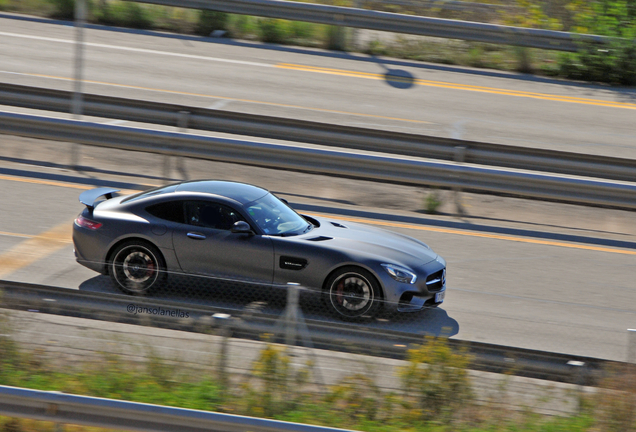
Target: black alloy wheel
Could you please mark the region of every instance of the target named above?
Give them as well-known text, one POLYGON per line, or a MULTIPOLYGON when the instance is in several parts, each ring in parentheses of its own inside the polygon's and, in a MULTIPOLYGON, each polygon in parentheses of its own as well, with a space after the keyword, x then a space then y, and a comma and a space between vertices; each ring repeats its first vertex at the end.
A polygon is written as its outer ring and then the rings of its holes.
POLYGON ((156 248, 148 244, 137 241, 131 241, 118 246, 112 255, 112 259, 109 265, 109 273, 115 285, 124 292, 128 294, 139 295, 146 294, 150 289, 159 285, 165 278, 165 264, 161 255, 156 248))
POLYGON ((333 273, 326 284, 327 290, 327 303, 336 314, 339 317, 346 320, 354 320, 364 318, 371 318, 377 314, 382 305, 382 298, 379 284, 373 275, 369 272, 363 269, 355 267, 345 267, 333 273))

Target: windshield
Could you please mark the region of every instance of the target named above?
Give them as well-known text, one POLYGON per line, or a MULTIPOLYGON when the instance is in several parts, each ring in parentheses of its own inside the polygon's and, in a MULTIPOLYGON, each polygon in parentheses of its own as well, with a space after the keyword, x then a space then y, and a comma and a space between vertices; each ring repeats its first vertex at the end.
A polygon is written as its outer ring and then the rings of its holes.
POLYGON ((262 197, 245 205, 246 210, 258 226, 262 229, 265 234, 286 236, 287 235, 297 235, 309 231, 313 226, 288 206, 270 193, 262 197))

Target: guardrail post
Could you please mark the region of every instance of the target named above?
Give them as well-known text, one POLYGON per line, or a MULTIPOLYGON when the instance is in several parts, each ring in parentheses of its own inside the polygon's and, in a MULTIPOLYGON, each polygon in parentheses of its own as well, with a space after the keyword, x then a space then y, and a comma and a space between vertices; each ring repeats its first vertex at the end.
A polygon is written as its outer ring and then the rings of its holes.
POLYGON ((577 411, 581 412, 583 408, 583 397, 585 381, 585 371, 586 363, 581 361, 572 360, 567 362, 568 365, 574 367, 575 383, 577 386, 578 395, 577 399, 577 411))
POLYGON ((636 365, 636 329, 628 329, 628 339, 627 358, 627 362, 636 365))
POLYGON ((229 339, 231 335, 231 316, 228 314, 220 313, 216 313, 212 315, 215 324, 219 329, 219 333, 222 338, 220 350, 218 356, 218 366, 217 370, 219 382, 223 388, 227 389, 229 386, 229 382, 227 370, 227 363, 229 344, 229 339))
MULTIPOLYGON (((351 31, 351 49, 355 51, 358 47, 358 39, 359 29, 357 28, 352 28, 351 31)), ((364 6, 364 0, 354 0, 353 5, 354 8, 358 9, 362 9, 364 6)))
MULTIPOLYGON (((461 198, 461 187, 455 186, 453 189, 455 205, 456 205, 456 211, 459 216, 465 215, 465 210, 462 203, 461 198)), ((458 163, 463 163, 465 160, 467 149, 467 147, 463 146, 456 146, 454 149, 454 161, 458 163)))
MULTIPOLYGON (((181 133, 187 133, 188 124, 190 112, 188 111, 180 111, 178 119, 178 128, 181 133)), ((181 179, 185 180, 189 179, 185 168, 184 159, 182 156, 177 156, 176 165, 176 169, 181 175, 181 179)))
MULTIPOLYGON (((163 176, 167 184, 170 180, 171 168, 171 161, 174 157, 175 161, 175 169, 181 176, 181 180, 188 180, 188 178, 183 159, 183 157, 179 156, 172 156, 167 153, 164 157, 163 172, 163 176)), ((177 118, 177 126, 180 133, 187 133, 187 130, 190 112, 188 111, 179 111, 177 118)))
POLYGON ((301 286, 297 283, 291 282, 287 284, 287 304, 283 314, 276 324, 274 332, 275 337, 281 333, 281 328, 284 324, 285 343, 290 349, 296 345, 297 337, 299 333, 301 337, 303 344, 308 350, 308 354, 312 360, 312 369, 318 385, 324 385, 324 381, 317 362, 310 335, 301 310, 300 311, 299 301, 301 286))
POLYGON ((287 304, 285 312, 285 343, 289 346, 295 345, 297 337, 298 314, 299 302, 299 284, 295 283, 287 283, 287 304))
MULTIPOLYGON (((76 0, 74 13, 75 17, 76 38, 75 45, 75 63, 74 90, 72 100, 71 109, 74 119, 78 120, 82 117, 83 106, 82 88, 83 80, 83 65, 84 29, 86 17, 86 0, 76 0)), ((78 169, 79 165, 80 151, 79 143, 71 143, 71 159, 70 164, 72 169, 78 169)))

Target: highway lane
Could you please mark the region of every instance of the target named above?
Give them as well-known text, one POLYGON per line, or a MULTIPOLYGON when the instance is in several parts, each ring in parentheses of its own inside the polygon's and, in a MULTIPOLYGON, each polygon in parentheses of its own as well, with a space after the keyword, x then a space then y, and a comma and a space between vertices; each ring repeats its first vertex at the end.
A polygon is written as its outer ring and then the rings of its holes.
MULTIPOLYGON (((90 29, 86 35, 86 91, 97 93, 320 121, 544 148, 636 158, 634 118, 636 95, 633 90, 616 89, 540 79, 522 75, 381 59, 358 54, 338 54, 317 50, 272 46, 249 42, 201 39, 90 29)), ((73 30, 71 26, 14 20, 0 17, 0 81, 66 89, 72 89, 73 65, 73 30)))
MULTIPOLYGON (((584 241, 577 242, 541 240, 529 235, 500 235, 494 229, 507 224, 502 221, 492 223, 493 231, 472 229, 468 222, 463 229, 443 229, 427 224, 420 213, 400 209, 393 211, 344 203, 325 191, 346 188, 339 180, 306 174, 282 173, 261 169, 239 169, 233 166, 200 161, 186 161, 187 169, 195 179, 214 173, 217 178, 239 179, 263 185, 300 204, 326 209, 341 207, 356 210, 360 216, 332 215, 347 221, 367 218, 369 223, 410 235, 427 242, 448 261, 448 292, 446 301, 441 308, 421 313, 398 316, 368 324, 375 327, 433 334, 448 334, 455 338, 621 360, 625 358, 626 328, 633 328, 636 314, 633 272, 636 257, 634 248, 610 246, 602 248, 584 241), (321 185, 323 200, 306 198, 307 184, 321 185), (390 216, 395 213, 410 215, 414 223, 395 223, 390 216), (385 213, 386 217, 368 217, 372 212, 385 213)), ((2 277, 12 280, 112 293, 117 293, 106 277, 98 275, 75 263, 69 239, 50 234, 64 232, 82 207, 77 200, 79 193, 92 185, 119 184, 132 188, 134 182, 160 184, 156 179, 132 176, 141 172, 136 168, 154 164, 153 155, 136 155, 125 162, 123 155, 112 155, 121 162, 120 174, 112 171, 76 173, 57 168, 17 163, 5 157, 0 160, 0 187, 2 202, 0 206, 0 269, 5 269, 2 277), (16 265, 15 258, 22 253, 28 260, 16 265)), ((200 285, 194 288, 192 279, 173 278, 166 288, 154 294, 154 297, 221 305, 241 309, 261 300, 268 303, 262 307, 265 312, 280 313, 285 293, 268 291, 255 293, 243 291, 237 299, 235 285, 200 285), (190 291, 182 291, 187 283, 190 291)), ((356 182, 351 184, 351 190, 360 195, 377 193, 381 195, 391 190, 405 201, 412 189, 356 182)), ((622 225, 602 234, 594 229, 602 227, 593 223, 591 227, 577 230, 583 235, 634 241, 634 234, 622 225)), ((314 319, 331 319, 328 314, 316 309, 310 297, 303 302, 306 315, 314 319)), ((597 219, 619 219, 628 212, 597 210, 597 219)), ((569 230, 535 226, 549 235, 569 230)), ((95 152, 96 167, 100 166, 100 152, 95 152)), ((572 211, 575 206, 566 206, 564 211, 572 211)), ((151 303, 151 299, 134 299, 151 303)))

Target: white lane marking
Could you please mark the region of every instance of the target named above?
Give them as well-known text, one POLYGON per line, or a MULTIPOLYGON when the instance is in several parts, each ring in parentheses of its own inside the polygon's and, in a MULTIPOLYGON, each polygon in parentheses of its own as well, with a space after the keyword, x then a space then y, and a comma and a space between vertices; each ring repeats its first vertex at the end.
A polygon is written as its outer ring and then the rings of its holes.
POLYGON ((227 105, 232 101, 227 99, 225 100, 220 100, 213 104, 207 107, 207 109, 221 109, 227 105))
MULTIPOLYGON (((161 51, 145 49, 110 45, 85 42, 84 46, 117 50, 151 54, 177 57, 210 61, 245 65, 263 67, 275 67, 275 65, 262 63, 227 59, 188 54, 161 51)), ((37 36, 17 34, 14 33, 0 32, 0 36, 4 36, 11 37, 45 41, 52 42, 70 44, 75 44, 75 40, 70 40, 37 36)))

